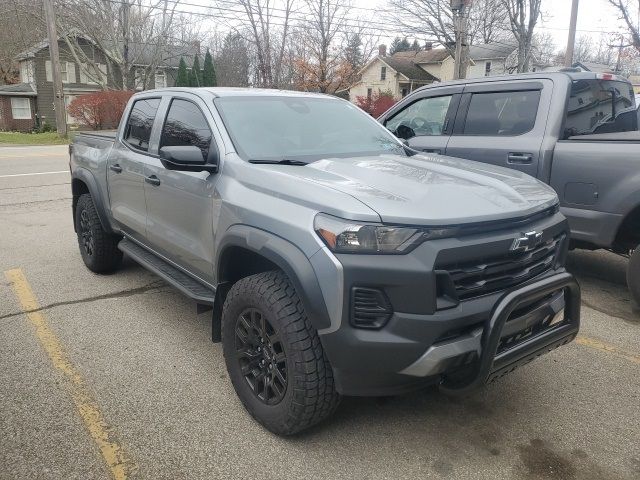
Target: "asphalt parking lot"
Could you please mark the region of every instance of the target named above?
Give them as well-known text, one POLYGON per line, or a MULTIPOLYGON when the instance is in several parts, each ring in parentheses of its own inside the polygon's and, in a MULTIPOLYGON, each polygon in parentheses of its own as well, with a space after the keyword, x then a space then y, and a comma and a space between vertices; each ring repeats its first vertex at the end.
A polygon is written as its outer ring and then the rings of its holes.
POLYGON ((432 389, 394 398, 345 398, 334 418, 296 438, 280 439, 261 428, 244 411, 227 377, 220 345, 211 343, 208 316, 196 316, 195 304, 129 260, 118 273, 101 277, 86 270, 78 253, 71 217, 67 147, 0 147, 0 479, 82 479, 343 478, 640 479, 640 314, 633 314, 625 284, 625 260, 605 252, 571 252, 568 267, 577 274, 583 290, 582 330, 578 340, 541 358, 465 399, 449 398, 432 389))

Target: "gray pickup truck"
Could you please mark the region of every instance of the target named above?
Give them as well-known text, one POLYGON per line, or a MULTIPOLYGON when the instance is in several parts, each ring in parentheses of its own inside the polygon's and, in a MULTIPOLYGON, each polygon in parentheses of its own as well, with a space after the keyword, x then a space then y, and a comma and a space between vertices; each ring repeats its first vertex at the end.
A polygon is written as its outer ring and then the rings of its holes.
POLYGON ((469 159, 510 168, 532 175, 554 188, 560 199, 561 211, 568 219, 571 231, 571 248, 607 249, 630 258, 627 271, 629 289, 636 304, 640 305, 640 223, 640 135, 632 85, 625 79, 614 75, 572 71, 563 71, 480 78, 434 84, 417 90, 387 111, 378 120, 415 150, 469 159))
POLYGON ((580 294, 576 281, 563 267, 568 246, 568 224, 558 209, 557 194, 545 184, 520 172, 466 160, 415 154, 367 114, 345 101, 330 96, 250 89, 161 89, 132 96, 115 137, 77 135, 71 148, 73 216, 82 258, 89 269, 100 274, 118 268, 123 252, 194 300, 200 312, 211 311, 213 341, 220 341, 231 382, 248 412, 269 430, 282 435, 298 432, 326 418, 336 407, 341 395, 390 395, 436 383, 447 392, 464 392, 501 376, 575 337, 579 328, 580 294))

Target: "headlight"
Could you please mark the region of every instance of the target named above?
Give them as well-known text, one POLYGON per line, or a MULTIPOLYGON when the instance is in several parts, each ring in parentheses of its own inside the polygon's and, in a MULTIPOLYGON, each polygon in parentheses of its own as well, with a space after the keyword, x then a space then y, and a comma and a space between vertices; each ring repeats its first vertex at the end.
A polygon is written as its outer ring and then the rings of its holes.
POLYGON ((395 226, 372 223, 364 223, 351 221, 320 213, 314 219, 314 229, 327 246, 334 252, 339 253, 388 254, 402 254, 407 253, 423 241, 430 238, 439 238, 443 236, 442 232, 449 232, 445 229, 427 230, 413 227, 395 226))

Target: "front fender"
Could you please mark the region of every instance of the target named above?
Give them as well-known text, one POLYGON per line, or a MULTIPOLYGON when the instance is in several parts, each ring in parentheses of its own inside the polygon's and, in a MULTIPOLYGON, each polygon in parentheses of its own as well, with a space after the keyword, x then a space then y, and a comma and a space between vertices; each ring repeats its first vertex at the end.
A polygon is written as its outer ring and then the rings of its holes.
POLYGON ((80 182, 85 185, 92 198, 95 207, 102 226, 104 230, 110 233, 115 233, 112 227, 106 202, 103 194, 93 173, 87 169, 82 167, 76 167, 72 173, 72 192, 73 196, 72 211, 74 218, 74 229, 76 228, 75 223, 75 211, 78 199, 81 194, 85 193, 80 182))
POLYGON ((233 247, 240 247, 254 252, 264 257, 279 267, 288 276, 302 301, 306 312, 316 331, 330 327, 331 323, 319 283, 314 270, 307 256, 294 244, 274 234, 246 225, 233 225, 225 233, 217 248, 216 269, 218 281, 225 281, 220 278, 221 262, 226 250, 233 247))

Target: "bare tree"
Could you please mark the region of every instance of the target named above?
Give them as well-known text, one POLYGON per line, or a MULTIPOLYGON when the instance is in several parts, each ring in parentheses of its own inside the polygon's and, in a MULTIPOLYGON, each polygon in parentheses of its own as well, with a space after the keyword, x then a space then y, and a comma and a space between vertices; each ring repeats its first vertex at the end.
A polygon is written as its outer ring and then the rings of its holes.
POLYGON ((142 77, 145 86, 153 75, 157 66, 162 64, 177 53, 168 47, 177 41, 184 43, 185 25, 192 23, 182 17, 178 23, 183 26, 176 25, 176 10, 180 0, 120 0, 116 2, 109 0, 60 0, 58 4, 59 10, 65 13, 57 16, 60 23, 59 30, 75 60, 79 63, 91 66, 84 72, 93 81, 105 88, 109 85, 118 85, 125 89, 131 89, 135 86, 136 76, 134 65, 144 65, 145 71, 142 77), (95 56, 82 45, 85 38, 106 56, 110 67, 108 71, 109 79, 100 69, 95 56))
POLYGON ((517 58, 517 72, 524 72, 528 71, 531 58, 533 37, 535 27, 541 16, 541 6, 542 0, 502 0, 502 3, 508 14, 510 29, 518 45, 517 58))
POLYGON ((240 35, 250 43, 250 49, 255 57, 255 68, 254 83, 259 86, 270 88, 276 88, 282 84, 284 62, 288 37, 292 26, 292 16, 295 0, 283 0, 279 3, 274 0, 235 0, 236 5, 241 8, 235 21, 229 19, 225 14, 229 9, 229 0, 213 0, 213 8, 219 8, 221 21, 226 22, 227 26, 235 33, 240 35))
MULTIPOLYGON (((450 0, 389 0, 389 8, 387 12, 391 17, 406 33, 414 36, 425 37, 430 41, 444 46, 452 57, 455 57, 456 36, 453 15, 450 5, 450 0)), ((467 44, 488 43, 494 42, 505 37, 505 30, 508 26, 507 13, 502 0, 478 0, 470 4, 472 8, 466 13, 467 35, 467 44)), ((468 65, 468 49, 463 48, 462 59, 462 68, 465 73, 468 65)))
POLYGON ((625 24, 629 32, 630 38, 630 44, 640 52, 640 26, 637 21, 638 17, 638 12, 640 8, 640 0, 609 0, 609 3, 616 9, 619 14, 621 19, 625 24))
POLYGON ((471 5, 471 9, 469 13, 468 37, 471 44, 477 44, 481 43, 488 44, 495 42, 504 41, 508 40, 509 34, 509 24, 508 15, 501 0, 475 0, 471 5))
POLYGON ((532 41, 533 47, 537 54, 537 61, 542 65, 546 66, 559 65, 563 65, 563 59, 559 59, 557 49, 554 38, 550 33, 544 33, 540 34, 536 33, 532 41))
POLYGON ((340 50, 337 45, 341 40, 340 32, 351 4, 327 0, 305 0, 305 10, 309 12, 300 25, 300 37, 306 51, 304 56, 296 60, 295 64, 299 79, 302 80, 299 87, 305 90, 324 92, 334 92, 348 82, 347 76, 343 70, 350 67, 340 55, 340 50))
MULTIPOLYGON (((611 44, 611 40, 603 33, 599 38, 595 39, 587 35, 582 35, 576 38, 574 46, 574 62, 591 62, 598 63, 612 67, 616 63, 617 55, 617 47, 611 44)), ((555 64, 560 65, 564 65, 565 50, 561 50, 556 55, 556 60, 555 64)))
POLYGON ((3 4, 3 8, 0 17, 0 84, 18 82, 18 67, 16 59, 17 55, 43 40, 46 36, 46 29, 42 17, 42 2, 37 0, 6 0, 3 4))

